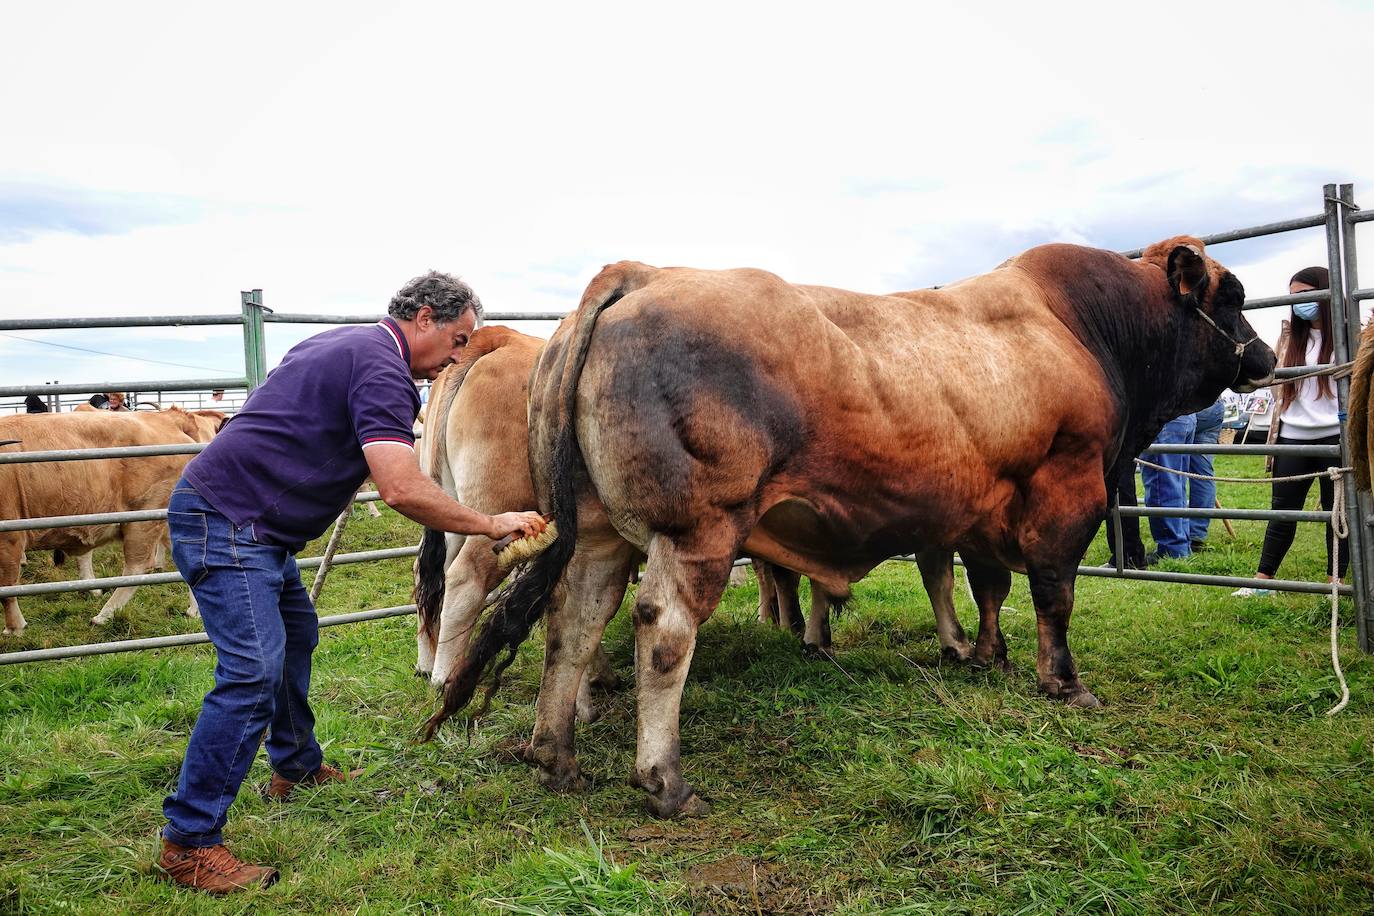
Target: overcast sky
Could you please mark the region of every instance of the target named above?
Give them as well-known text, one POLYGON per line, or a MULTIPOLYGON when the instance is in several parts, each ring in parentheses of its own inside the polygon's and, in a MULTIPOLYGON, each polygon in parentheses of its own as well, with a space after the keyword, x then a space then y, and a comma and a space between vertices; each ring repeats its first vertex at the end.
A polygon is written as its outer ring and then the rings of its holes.
MULTIPOLYGON (((764 267, 790 279, 877 292, 928 286, 979 272, 1038 242, 1068 241, 1126 250, 1181 232, 1201 234, 1319 213, 1323 183, 1348 181, 1374 206, 1374 121, 1368 114, 1374 74, 1358 47, 1374 33, 1374 4, 1353 2, 1156 4, 742 4, 500 4, 50 3, 7 8, 0 71, 0 317, 237 312, 240 289, 263 287, 266 305, 285 311, 378 312, 403 281, 432 267, 464 275, 491 310, 570 309, 601 264, 627 258, 663 265, 764 267)), ((165 378, 242 373, 242 349, 235 330, 19 332, 21 337, 141 358, 119 359, 0 336, 0 384, 165 378)), ((1210 252, 1236 272, 1252 296, 1280 295, 1296 268, 1326 261, 1322 234, 1310 231, 1265 241, 1218 246, 1210 252)), ((313 330, 269 326, 269 362, 313 330)), ((1374 230, 1363 228, 1360 243, 1374 252, 1374 230)), ((1260 327, 1273 338, 1277 314, 1260 327)))

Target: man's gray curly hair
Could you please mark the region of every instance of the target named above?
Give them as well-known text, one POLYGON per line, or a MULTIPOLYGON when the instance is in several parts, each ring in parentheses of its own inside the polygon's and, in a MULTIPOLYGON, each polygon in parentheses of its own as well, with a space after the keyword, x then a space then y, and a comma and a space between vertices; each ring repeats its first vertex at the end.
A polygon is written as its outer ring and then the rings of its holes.
POLYGON ((470 310, 474 312, 479 324, 483 316, 483 308, 479 299, 468 284, 449 274, 432 270, 409 281, 392 298, 388 307, 388 315, 399 320, 413 320, 421 307, 428 306, 432 309, 434 321, 439 324, 446 324, 458 319, 461 315, 470 310))

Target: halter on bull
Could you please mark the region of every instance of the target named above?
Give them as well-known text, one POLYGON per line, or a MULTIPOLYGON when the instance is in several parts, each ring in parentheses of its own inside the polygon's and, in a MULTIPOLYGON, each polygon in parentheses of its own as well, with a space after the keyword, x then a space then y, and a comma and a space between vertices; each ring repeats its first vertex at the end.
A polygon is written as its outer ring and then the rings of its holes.
MULTIPOLYGON (((1066 245, 1041 245, 989 272, 944 288, 880 296, 789 284, 761 270, 701 271, 622 262, 602 270, 545 349, 530 384, 530 458, 542 510, 554 514, 563 536, 527 570, 490 617, 452 678, 432 726, 466 704, 484 674, 502 669, 548 604, 566 566, 577 569, 579 506, 595 493, 618 533, 649 557, 634 611, 639 702, 638 752, 633 779, 660 817, 702 811, 705 805, 681 776, 678 708, 699 625, 715 610, 735 555, 744 552, 806 575, 831 594, 843 594, 878 563, 898 553, 960 550, 983 620, 975 653, 985 659, 1006 655, 995 621, 1013 569, 1027 573, 1038 620, 1037 680, 1042 692, 1075 706, 1099 705, 1079 678, 1066 640, 1077 565, 1107 510, 1106 480, 1150 442, 1167 419, 1208 406, 1229 383, 1244 392, 1272 374, 1274 357, 1242 316, 1243 287, 1190 236, 1151 245, 1137 263, 1104 251, 1066 245)), ((529 757, 554 788, 577 784, 571 716, 576 687, 614 608, 563 605, 548 621, 545 670, 529 757)))

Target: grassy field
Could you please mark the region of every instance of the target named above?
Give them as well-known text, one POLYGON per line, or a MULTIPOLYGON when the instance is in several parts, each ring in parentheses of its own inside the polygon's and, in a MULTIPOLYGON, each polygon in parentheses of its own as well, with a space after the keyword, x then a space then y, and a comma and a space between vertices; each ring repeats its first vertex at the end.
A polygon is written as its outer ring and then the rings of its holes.
MULTIPOLYGON (((754 623, 754 587, 732 589, 701 635, 682 710, 685 775, 715 803, 705 819, 653 822, 626 781, 634 754, 633 691, 603 698, 607 714, 579 731, 580 762, 595 784, 582 796, 550 796, 508 752, 531 729, 541 641, 528 643, 490 715, 469 733, 456 722, 431 744, 414 743, 415 729, 434 704, 430 689, 413 675, 413 621, 398 619, 326 630, 316 655, 314 700, 327 759, 366 770, 360 780, 271 806, 255 792, 269 776, 261 756, 229 818, 228 843, 244 857, 283 868, 278 886, 221 902, 151 880, 160 813, 214 665, 208 646, 0 669, 0 913, 568 913, 797 912, 986 913, 1363 912, 1374 910, 1374 667, 1354 649, 1353 625, 1342 639, 1354 703, 1333 721, 1323 715, 1337 697, 1327 655, 1327 603, 1316 595, 1234 600, 1228 590, 1081 579, 1071 639, 1085 681, 1107 705, 1093 712, 1062 709, 1035 695, 1034 622, 1024 579, 1018 576, 1003 619, 1016 671, 1010 676, 940 665, 930 610, 913 566, 892 562, 856 587, 856 599, 836 627, 837 663, 806 659, 793 638, 754 623)), ((408 560, 338 569, 320 602, 323 614, 408 602, 408 560)), ((6 649, 88 640, 99 598, 63 596, 24 602, 30 629, 6 649)), ((183 588, 145 588, 101 639, 186 631, 183 588)), ((1251 575, 1263 525, 1238 522, 1234 541, 1214 522, 1210 551, 1170 568, 1251 575)), ((381 520, 355 518, 345 549, 413 544, 416 530, 389 510, 381 520)), ((1318 580, 1324 558, 1319 527, 1305 525, 1282 573, 1318 580)), ((619 672, 631 676, 630 622, 624 613, 611 624, 607 646, 619 672)), ((1268 488, 1231 486, 1221 491, 1227 506, 1267 506, 1268 488)), ((1258 475, 1256 459, 1221 459, 1218 473, 1258 475)), ((975 619, 963 588, 956 595, 966 626, 975 619)), ((38 556, 25 581, 54 575, 38 556)), ((114 573, 115 559, 103 553, 97 568, 114 573)), ((1086 560, 1106 559, 1100 537, 1086 560)))

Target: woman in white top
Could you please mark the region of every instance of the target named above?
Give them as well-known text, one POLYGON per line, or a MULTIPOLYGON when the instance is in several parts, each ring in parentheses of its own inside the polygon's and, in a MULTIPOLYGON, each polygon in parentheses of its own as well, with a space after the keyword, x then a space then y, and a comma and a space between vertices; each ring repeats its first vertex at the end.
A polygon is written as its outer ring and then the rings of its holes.
MULTIPOLYGON (((1280 386, 1274 422, 1280 424, 1275 444, 1339 444, 1340 429, 1335 384, 1328 375, 1280 386)), ((1331 363, 1333 346, 1330 332, 1333 311, 1329 301, 1293 304, 1290 330, 1285 345, 1280 348, 1279 365, 1283 367, 1331 363)), ((1270 521, 1267 526, 1257 574, 1257 578, 1272 579, 1295 537, 1296 522, 1270 521)), ((1325 471, 1332 461, 1325 457, 1275 456, 1271 474, 1276 478, 1325 471)), ((1313 480, 1273 483, 1272 508, 1278 510, 1302 509, 1313 480)), ((1290 281, 1289 294, 1323 290, 1330 286, 1327 267, 1308 267, 1295 274, 1290 281)), ((1330 512, 1334 491, 1331 478, 1319 477, 1321 507, 1330 512)), ((1339 574, 1343 579, 1348 565, 1348 551, 1345 540, 1339 542, 1339 574)), ((1266 594, 1268 590, 1243 588, 1234 593, 1239 596, 1266 594)), ((1329 575, 1331 530, 1328 522, 1325 542, 1328 552, 1326 569, 1329 575)))

